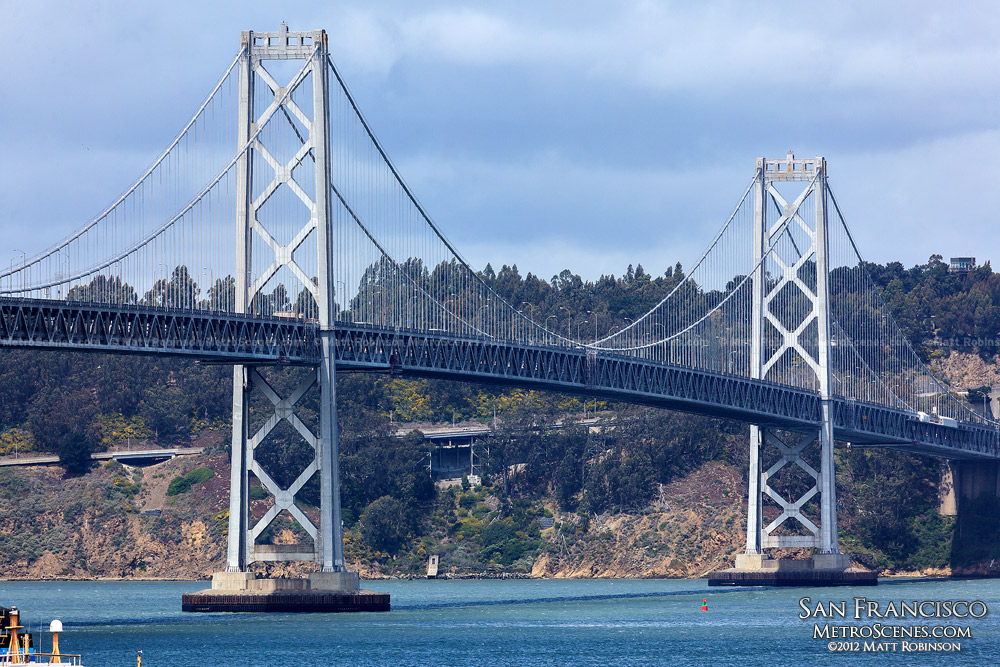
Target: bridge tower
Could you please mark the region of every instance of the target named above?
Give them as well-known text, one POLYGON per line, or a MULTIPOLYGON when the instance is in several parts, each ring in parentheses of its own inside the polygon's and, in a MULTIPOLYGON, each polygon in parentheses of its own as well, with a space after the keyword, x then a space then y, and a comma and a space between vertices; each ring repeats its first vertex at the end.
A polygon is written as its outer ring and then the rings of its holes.
POLYGON ((831 327, 829 278, 830 260, 827 225, 827 175, 825 158, 796 159, 791 152, 783 159, 757 159, 756 170, 753 247, 754 257, 750 358, 751 378, 812 384, 820 393, 822 422, 814 433, 781 435, 764 425, 751 425, 749 491, 746 551, 735 562, 738 569, 770 569, 779 566, 764 553, 764 548, 814 548, 818 550, 812 562, 788 564, 792 567, 808 566, 826 570, 842 570, 850 566, 850 559, 838 549, 835 489, 831 355, 831 327), (797 466, 811 483, 798 498, 789 499, 771 485, 784 466, 797 466), (781 514, 765 525, 763 508, 764 494, 778 506, 781 514), (802 511, 805 505, 819 494, 819 526, 802 511), (809 463, 805 454, 816 443, 819 449, 819 470, 809 463), (764 469, 767 447, 777 448, 774 464, 764 469), (805 184, 797 196, 786 199, 788 189, 796 189, 796 184, 805 184), (777 530, 788 521, 794 522, 783 531, 777 530), (785 234, 790 226, 795 235, 785 234))
POLYGON ((333 329, 336 310, 333 287, 333 241, 330 194, 329 115, 327 35, 325 31, 290 32, 284 22, 278 32, 242 32, 241 41, 237 146, 242 147, 271 116, 283 113, 302 143, 287 162, 279 160, 279 153, 260 135, 238 161, 236 196, 236 279, 235 308, 238 313, 253 312, 255 300, 279 269, 294 276, 315 301, 323 358, 313 372, 287 396, 280 396, 257 366, 249 365, 234 366, 231 492, 226 573, 218 573, 219 588, 246 588, 247 566, 256 561, 315 561, 322 570, 310 578, 312 588, 352 591, 358 588, 357 574, 345 571, 341 522, 333 329), (259 463, 254 453, 282 420, 286 420, 314 451, 314 459, 288 488, 282 488, 259 463), (292 193, 308 210, 307 218, 288 243, 265 227, 260 211, 281 190, 292 193), (310 536, 313 544, 285 545, 257 544, 259 536, 283 512, 289 513, 310 536), (321 504, 319 527, 295 504, 295 496, 314 475, 319 475, 321 504), (273 498, 273 505, 259 521, 252 523, 249 510, 249 473, 253 473, 273 498), (278 83, 265 64, 283 60, 309 61, 304 74, 286 83, 278 83), (319 386, 319 422, 317 434, 295 412, 305 394, 319 386), (258 391, 273 407, 268 419, 252 433, 249 411, 250 396, 258 391), (317 280, 310 279, 296 261, 314 247, 317 280), (303 243, 314 234, 315 243, 303 243), (265 257, 253 257, 253 249, 265 257), (308 161, 309 168, 296 169, 308 161))

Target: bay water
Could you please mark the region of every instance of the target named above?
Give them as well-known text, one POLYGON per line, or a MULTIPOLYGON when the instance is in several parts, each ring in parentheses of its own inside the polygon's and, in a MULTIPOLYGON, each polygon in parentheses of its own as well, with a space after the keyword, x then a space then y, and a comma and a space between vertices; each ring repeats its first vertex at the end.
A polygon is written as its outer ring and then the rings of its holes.
POLYGON ((50 650, 49 621, 58 617, 65 627, 59 641, 63 653, 82 653, 86 667, 122 667, 136 665, 136 652, 143 650, 142 667, 330 665, 468 665, 478 667, 498 665, 695 665, 710 667, 758 665, 1000 665, 1000 580, 883 580, 877 588, 708 588, 704 580, 422 580, 362 582, 364 587, 392 594, 391 613, 315 614, 197 614, 180 612, 180 595, 206 587, 206 582, 0 582, 0 605, 20 608, 23 624, 41 640, 43 650, 50 650), (980 600, 990 610, 982 619, 853 619, 855 596, 886 603, 894 601, 980 600), (831 637, 815 638, 815 626, 946 625, 970 629, 971 637, 958 639, 841 639, 844 651, 830 652, 831 637), (801 619, 803 597, 809 597, 808 608, 846 601, 848 617, 801 619), (918 650, 920 641, 960 643, 960 651, 918 650), (865 642, 877 641, 884 650, 864 652, 865 642), (903 652, 901 642, 910 642, 912 650, 903 652))

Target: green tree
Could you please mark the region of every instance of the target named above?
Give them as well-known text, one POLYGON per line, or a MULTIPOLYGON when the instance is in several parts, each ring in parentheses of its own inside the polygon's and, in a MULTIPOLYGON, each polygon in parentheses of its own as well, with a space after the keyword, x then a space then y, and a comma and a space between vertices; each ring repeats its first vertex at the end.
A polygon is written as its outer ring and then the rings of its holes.
POLYGON ((360 519, 360 530, 366 542, 373 548, 390 553, 396 553, 408 535, 410 522, 404 503, 390 496, 382 496, 370 504, 363 512, 360 519))
POLYGON ((89 283, 73 287, 66 293, 66 299, 70 301, 102 303, 134 304, 138 301, 135 289, 126 283, 122 282, 120 277, 109 277, 102 275, 97 275, 89 283))
POLYGON ((56 394, 57 398, 52 402, 38 400, 31 409, 30 428, 35 441, 40 444, 43 450, 58 452, 61 463, 71 475, 80 474, 89 470, 91 461, 90 456, 99 440, 99 436, 93 422, 97 412, 93 393, 85 390, 78 390, 68 393, 56 394))
POLYGON ((228 275, 224 278, 216 279, 214 285, 208 289, 208 301, 207 305, 211 310, 226 311, 233 311, 235 308, 235 277, 228 275))
POLYGON ((177 265, 172 272, 169 279, 159 279, 154 283, 152 288, 144 295, 142 304, 152 306, 178 308, 194 308, 198 303, 198 297, 200 290, 196 282, 192 278, 186 266, 177 265))
POLYGON ((93 463, 91 456, 93 450, 92 445, 86 434, 79 430, 71 430, 63 435, 59 440, 58 452, 60 465, 64 466, 68 475, 79 475, 88 471, 93 463))

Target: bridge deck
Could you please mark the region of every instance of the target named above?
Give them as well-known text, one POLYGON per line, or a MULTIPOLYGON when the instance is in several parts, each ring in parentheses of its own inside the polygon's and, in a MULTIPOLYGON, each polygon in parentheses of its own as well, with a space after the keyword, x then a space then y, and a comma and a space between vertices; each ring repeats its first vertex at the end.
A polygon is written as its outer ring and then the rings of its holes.
MULTIPOLYGON (((584 347, 532 346, 486 338, 458 337, 442 333, 345 324, 334 330, 336 363, 342 370, 397 373, 413 376, 505 384, 560 391, 732 419, 790 430, 812 430, 820 423, 821 403, 818 393, 789 386, 688 367, 658 363, 607 353, 589 354, 584 347)), ((172 355, 220 363, 316 365, 320 357, 320 332, 315 324, 294 320, 137 306, 126 308, 74 302, 0 298, 0 346, 118 353, 172 355)), ((954 427, 920 421, 911 411, 837 398, 834 402, 835 437, 841 441, 876 444, 917 453, 952 458, 1000 458, 1000 433, 990 426, 961 422, 954 427)))

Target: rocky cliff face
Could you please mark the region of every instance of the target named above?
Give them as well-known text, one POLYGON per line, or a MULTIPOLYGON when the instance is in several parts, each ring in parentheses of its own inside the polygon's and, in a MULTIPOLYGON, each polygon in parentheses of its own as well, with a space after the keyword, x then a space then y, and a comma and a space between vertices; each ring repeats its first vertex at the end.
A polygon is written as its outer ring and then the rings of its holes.
POLYGON ((995 358, 987 360, 975 354, 953 351, 946 356, 941 357, 932 361, 931 367, 935 374, 951 383, 952 388, 959 391, 984 386, 1000 387, 1000 365, 995 358))
MULTIPOLYGON (((228 462, 225 454, 181 458, 142 470, 103 464, 83 477, 65 478, 59 467, 0 468, 0 572, 8 579, 97 578, 156 579, 204 579, 224 567, 228 511, 228 462), (209 468, 216 474, 179 495, 166 495, 170 481, 197 468, 209 468)), ((641 512, 585 517, 559 511, 552 498, 541 500, 555 518, 555 526, 542 531, 542 547, 530 570, 535 577, 695 577, 731 565, 745 542, 745 481, 741 469, 715 461, 676 481, 660 486, 655 500, 641 512)), ((367 578, 420 574, 415 567, 431 553, 444 553, 446 541, 462 540, 460 535, 438 538, 431 533, 414 540, 412 557, 395 560, 382 553, 374 560, 356 532, 347 531, 348 566, 367 578)), ((256 564, 262 574, 273 576, 299 576, 316 568, 312 563, 256 564)), ((285 526, 273 531, 274 543, 291 543, 300 539, 285 526)), ((267 499, 253 502, 252 513, 259 517, 266 511, 267 499)), ((987 561, 982 567, 967 566, 968 573, 994 574, 987 561)), ((807 554, 790 552, 776 557, 800 557, 807 554)), ((441 562, 444 573, 455 563, 441 562)))
POLYGON ((584 531, 566 528, 579 526, 581 519, 573 515, 556 515, 558 527, 543 532, 549 546, 536 561, 532 570, 533 577, 697 577, 716 569, 731 567, 735 556, 745 544, 744 483, 736 468, 719 463, 709 463, 690 475, 660 488, 657 500, 644 513, 595 516, 584 531))
MULTIPOLYGON (((59 467, 0 469, 0 566, 6 578, 31 579, 69 578, 204 579, 223 567, 228 516, 228 465, 224 454, 181 458, 137 471, 114 464, 100 466, 83 477, 65 479, 59 467), (217 472, 212 478, 175 497, 165 494, 171 480, 202 466, 217 472)), ((728 566, 743 544, 743 483, 738 469, 712 462, 682 480, 661 487, 657 501, 643 513, 594 516, 585 527, 577 515, 556 512, 556 527, 543 531, 545 546, 531 569, 534 576, 569 577, 621 577, 698 576, 710 570, 728 566)), ((311 564, 278 564, 263 569, 270 575, 300 575, 312 569, 311 564)), ((374 567, 354 562, 352 569, 361 569, 363 576, 376 577, 394 573, 391 565, 374 567)), ((294 541, 295 536, 277 533, 274 541, 294 541)), ((257 501, 256 513, 262 513, 266 501, 257 501)))
POLYGON ((139 472, 115 464, 102 466, 83 477, 65 478, 59 467, 7 468, 0 471, 0 562, 6 577, 39 579, 58 578, 82 579, 97 578, 202 578, 215 569, 222 558, 222 526, 211 518, 217 514, 219 479, 209 481, 196 499, 166 498, 163 492, 170 479, 192 463, 176 461, 139 472), (142 513, 147 506, 158 505, 159 515, 142 513))

